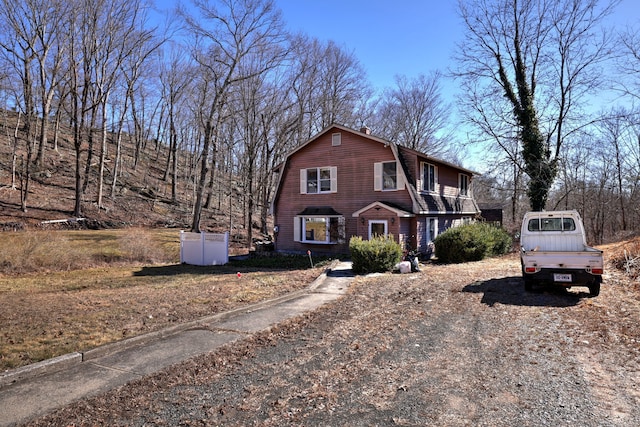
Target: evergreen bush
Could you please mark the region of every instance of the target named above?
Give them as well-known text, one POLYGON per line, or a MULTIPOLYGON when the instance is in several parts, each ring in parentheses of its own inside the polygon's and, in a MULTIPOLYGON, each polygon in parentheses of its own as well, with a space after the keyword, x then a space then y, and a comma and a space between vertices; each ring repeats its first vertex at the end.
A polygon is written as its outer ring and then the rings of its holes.
POLYGON ((352 268, 355 274, 364 274, 376 272, 384 272, 391 271, 402 258, 402 250, 400 244, 390 237, 375 237, 370 240, 364 240, 360 237, 352 237, 349 244, 350 252, 353 265, 352 268))
POLYGON ((439 261, 446 263, 457 263, 482 260, 487 257, 505 254, 509 252, 512 244, 512 240, 508 233, 503 229, 484 223, 474 223, 448 229, 434 240, 436 255, 439 261))

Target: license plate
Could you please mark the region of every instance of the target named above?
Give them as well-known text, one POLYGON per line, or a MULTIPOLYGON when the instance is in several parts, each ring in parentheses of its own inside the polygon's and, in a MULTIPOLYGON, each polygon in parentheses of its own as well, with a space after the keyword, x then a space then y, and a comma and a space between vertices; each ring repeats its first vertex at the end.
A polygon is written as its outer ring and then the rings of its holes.
POLYGON ((554 273, 554 281, 557 282, 572 282, 572 275, 570 274, 560 274, 556 273, 555 275, 554 273))

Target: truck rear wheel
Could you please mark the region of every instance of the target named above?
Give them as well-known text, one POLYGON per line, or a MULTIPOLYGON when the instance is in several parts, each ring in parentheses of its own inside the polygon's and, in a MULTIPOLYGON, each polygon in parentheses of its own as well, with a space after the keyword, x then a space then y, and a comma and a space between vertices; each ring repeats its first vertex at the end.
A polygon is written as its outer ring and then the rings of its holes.
POLYGON ((590 295, 594 297, 599 295, 600 291, 601 283, 601 278, 599 277, 593 281, 588 287, 589 289, 590 295))

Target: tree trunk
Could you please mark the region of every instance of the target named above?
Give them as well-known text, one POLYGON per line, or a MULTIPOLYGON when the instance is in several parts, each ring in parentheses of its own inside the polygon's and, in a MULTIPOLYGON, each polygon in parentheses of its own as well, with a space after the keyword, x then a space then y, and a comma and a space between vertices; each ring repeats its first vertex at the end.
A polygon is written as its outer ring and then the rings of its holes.
MULTIPOLYGON (((207 181, 207 176, 209 169, 208 165, 209 151, 213 135, 213 127, 211 121, 207 121, 205 128, 204 140, 201 158, 201 165, 199 177, 196 186, 196 198, 194 206, 194 213, 191 231, 194 232, 200 232, 200 225, 203 203, 204 192, 207 181)), ((215 168, 215 164, 211 166, 215 168)))
POLYGON ((101 209, 103 206, 102 201, 103 197, 104 175, 105 165, 107 146, 107 126, 106 128, 107 119, 106 106, 108 95, 106 95, 104 99, 104 103, 102 105, 102 124, 101 129, 102 131, 101 144, 99 156, 99 170, 98 177, 97 200, 96 198, 98 209, 101 209))

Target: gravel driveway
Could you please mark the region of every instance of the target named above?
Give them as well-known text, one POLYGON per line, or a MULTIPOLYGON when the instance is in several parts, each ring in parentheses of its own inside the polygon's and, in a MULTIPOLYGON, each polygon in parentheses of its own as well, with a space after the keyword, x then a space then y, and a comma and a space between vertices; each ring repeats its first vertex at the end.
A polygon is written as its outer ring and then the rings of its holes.
POLYGON ((597 298, 588 297, 586 288, 525 293, 519 272, 519 261, 514 255, 480 262, 446 266, 428 265, 418 274, 358 277, 345 297, 312 313, 204 356, 100 396, 82 401, 36 421, 32 425, 299 425, 363 426, 386 425, 483 426, 640 426, 640 286, 617 274, 605 277, 601 293, 597 298))

